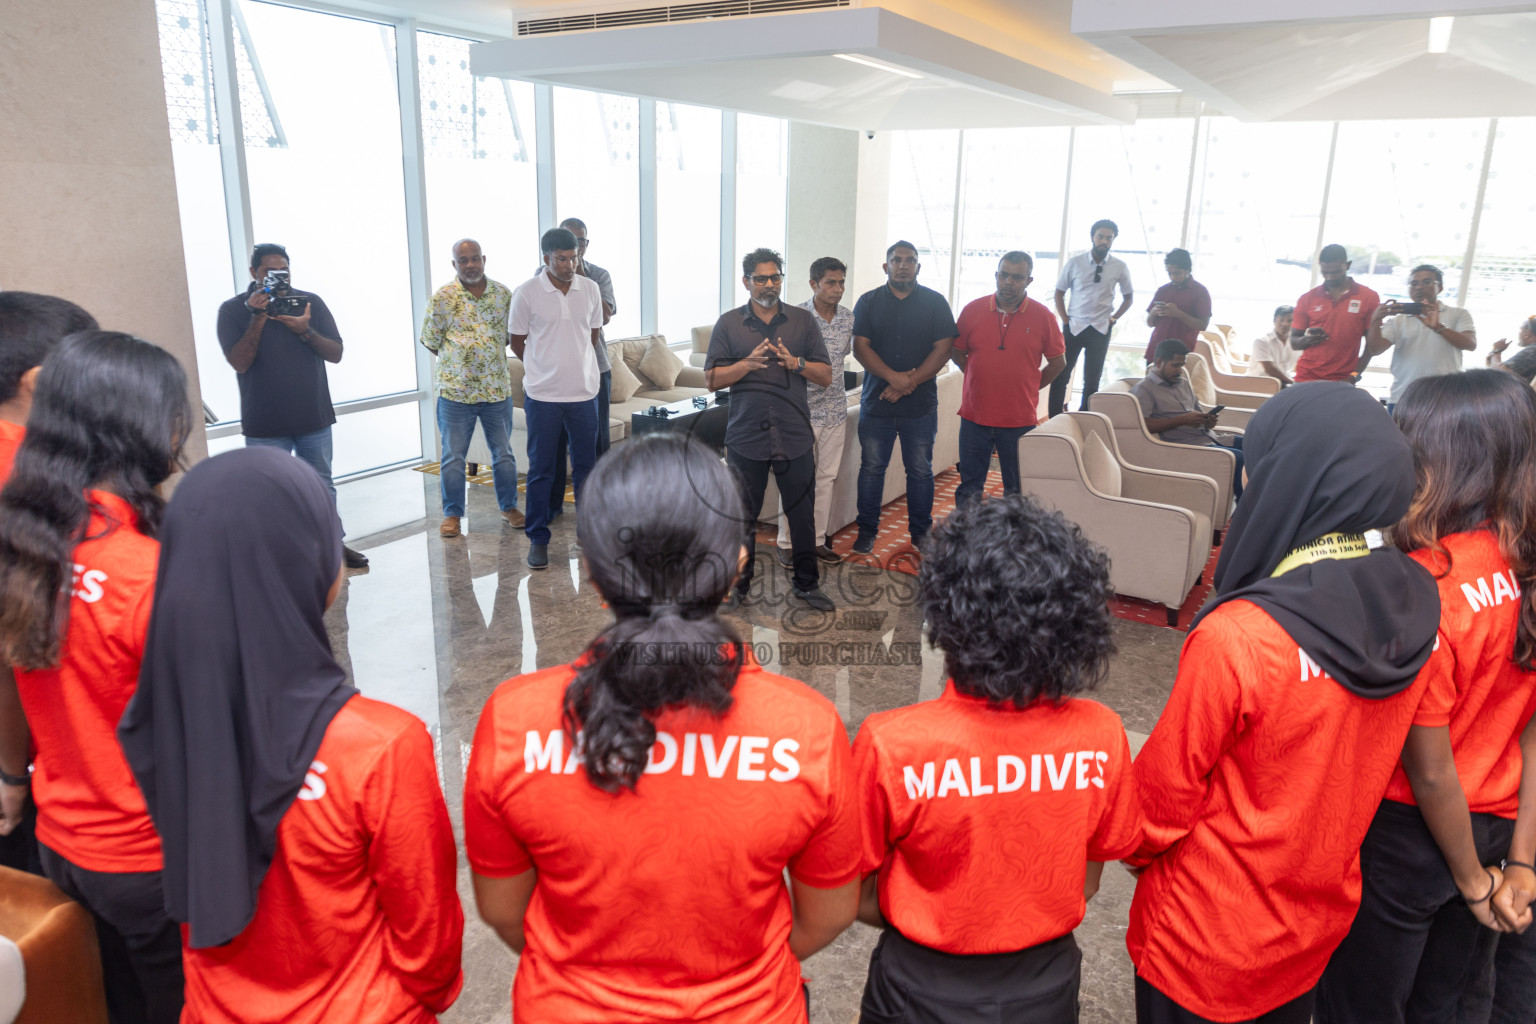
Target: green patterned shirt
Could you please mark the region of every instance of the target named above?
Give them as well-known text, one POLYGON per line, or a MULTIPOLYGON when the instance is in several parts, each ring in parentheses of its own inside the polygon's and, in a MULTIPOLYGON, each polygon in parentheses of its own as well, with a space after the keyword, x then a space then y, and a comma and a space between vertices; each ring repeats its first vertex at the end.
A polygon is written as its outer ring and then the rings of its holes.
POLYGON ((487 277, 483 295, 477 299, 456 278, 433 294, 421 331, 421 343, 437 356, 434 381, 440 396, 454 402, 476 404, 503 401, 511 396, 508 356, 508 322, 512 293, 506 286, 487 277))

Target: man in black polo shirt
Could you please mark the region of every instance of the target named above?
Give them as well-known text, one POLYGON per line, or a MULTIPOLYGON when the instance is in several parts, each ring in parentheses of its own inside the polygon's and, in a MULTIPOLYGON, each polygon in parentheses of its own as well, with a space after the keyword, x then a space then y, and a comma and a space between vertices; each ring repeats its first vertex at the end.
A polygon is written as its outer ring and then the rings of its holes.
POLYGON ((854 357, 866 368, 858 430, 862 453, 857 492, 858 536, 852 548, 857 553, 871 553, 878 530, 885 476, 896 440, 900 440, 907 481, 908 525, 912 545, 919 546, 931 527, 933 498, 932 451, 937 429, 937 394, 934 379, 945 366, 958 330, 947 300, 937 292, 916 283, 920 268, 914 244, 899 240, 886 251, 887 284, 862 295, 854 307, 854 357))
POLYGON ((814 533, 814 438, 806 392, 807 380, 825 388, 834 374, 820 331, 807 309, 780 304, 783 258, 774 250, 759 248, 743 259, 743 283, 752 297, 745 306, 722 314, 714 327, 706 358, 706 378, 711 391, 730 387, 731 402, 726 434, 727 462, 737 473, 749 522, 746 537, 747 557, 733 601, 746 602, 754 573, 755 531, 752 527, 763 506, 768 471, 775 473, 790 531, 793 565, 793 595, 817 610, 833 611, 833 604, 820 589, 814 533))
MULTIPOLYGON (((278 271, 286 278, 290 266, 284 246, 262 242, 253 248, 250 271, 253 281, 246 291, 224 302, 218 312, 217 333, 226 358, 238 373, 242 428, 248 446, 273 446, 298 457, 317 471, 335 500, 336 493, 331 474, 332 448, 331 426, 336 420, 329 392, 325 362, 340 363, 344 348, 334 319, 320 296, 288 287, 273 289, 277 295, 299 297, 305 303, 297 315, 269 315, 268 307, 274 297, 263 285, 270 271, 278 271)), ((349 569, 368 566, 367 556, 344 546, 344 561, 349 569)))

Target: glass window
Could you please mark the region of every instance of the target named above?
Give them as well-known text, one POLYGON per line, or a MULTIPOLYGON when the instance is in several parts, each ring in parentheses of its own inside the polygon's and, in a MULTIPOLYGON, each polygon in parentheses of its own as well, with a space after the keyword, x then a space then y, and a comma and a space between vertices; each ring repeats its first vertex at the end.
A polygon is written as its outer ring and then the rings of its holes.
POLYGON ((766 247, 785 254, 787 232, 788 140, 788 120, 749 114, 739 114, 737 118, 736 209, 735 236, 738 260, 753 248, 766 247))
POLYGON ((656 186, 658 277, 658 328, 671 344, 690 343, 692 327, 712 324, 719 315, 719 259, 721 142, 721 113, 714 109, 660 102, 656 104, 656 186))
MULTIPOLYGON (((639 225, 639 104, 636 98, 557 87, 554 91, 554 121, 557 217, 579 217, 588 227, 590 259, 611 273, 617 309, 605 332, 610 340, 640 334, 639 225)), ((538 265, 537 251, 529 269, 538 265)))
POLYGON ((401 404, 340 416, 333 428, 333 476, 340 477, 418 458, 422 456, 419 410, 419 403, 410 401, 401 404))
MULTIPOLYGON (((1180 246, 1195 124, 1193 119, 1146 119, 1132 126, 1080 127, 1075 130, 1066 251, 1071 255, 1090 248, 1090 228, 1096 220, 1111 219, 1120 229, 1113 249, 1129 266, 1139 300, 1167 281, 1161 258, 1166 251, 1180 246)), ((1119 336, 1136 321, 1130 333, 1144 336, 1150 331, 1143 320, 1128 315, 1116 331, 1115 342, 1131 342, 1119 336)))
POLYGON ((503 79, 474 77, 469 71, 469 39, 418 31, 418 64, 428 216, 429 280, 434 289, 452 280, 451 245, 461 238, 472 237, 481 244, 490 277, 512 288, 530 278, 539 261, 533 85, 503 79))
MULTIPOLYGON (((347 349, 347 358, 329 368, 332 396, 337 402, 416 389, 415 331, 408 263, 394 28, 370 22, 252 0, 240 0, 237 8, 249 33, 251 69, 241 76, 241 107, 274 110, 273 131, 264 138, 253 132, 245 138, 255 240, 284 243, 291 256, 294 286, 318 293, 332 311, 347 349)), ((352 461, 338 436, 336 455, 338 466, 352 461)))
POLYGON ((949 287, 959 135, 958 130, 893 131, 891 146, 891 167, 886 246, 899 239, 910 241, 918 248, 921 266, 919 281, 948 297, 949 287))
POLYGON ((1059 269, 1057 256, 1065 195, 1069 129, 1062 128, 966 130, 966 171, 962 252, 957 307, 996 290, 995 273, 1000 255, 1018 248, 1034 257, 1033 281, 1028 295, 1054 309, 1053 292, 1059 269))
POLYGON ((202 6, 197 0, 157 0, 157 16, 185 263, 203 399, 223 421, 240 418, 237 377, 225 360, 216 335, 217 311, 222 302, 235 294, 235 281, 246 276, 242 269, 231 266, 227 217, 219 147, 219 126, 212 93, 211 51, 202 6))
MULTIPOLYGON (((1479 335, 1479 353, 1485 355, 1493 342, 1503 337, 1516 344, 1519 324, 1536 314, 1536 238, 1531 229, 1536 222, 1536 193, 1530 188, 1530 168, 1536 164, 1536 118, 1499 119, 1480 221, 1466 305, 1471 309, 1479 335)), ((1466 365, 1482 365, 1475 354, 1466 358, 1466 365)))
MULTIPOLYGON (((1341 122, 1323 241, 1344 244, 1352 257, 1351 275, 1388 299, 1408 300, 1407 282, 1412 266, 1429 263, 1446 271, 1463 263, 1486 140, 1487 120, 1341 122)), ((1459 305, 1460 273, 1447 273, 1444 302, 1459 305)), ((1382 363, 1390 362, 1390 352, 1378 357, 1382 363)))
POLYGON ((1202 118, 1202 142, 1190 217, 1190 242, 1195 276, 1213 295, 1213 323, 1233 325, 1240 351, 1271 328, 1274 308, 1293 303, 1311 287, 1311 262, 1316 241, 1331 129, 1330 123, 1279 123, 1245 124, 1228 117, 1202 118))

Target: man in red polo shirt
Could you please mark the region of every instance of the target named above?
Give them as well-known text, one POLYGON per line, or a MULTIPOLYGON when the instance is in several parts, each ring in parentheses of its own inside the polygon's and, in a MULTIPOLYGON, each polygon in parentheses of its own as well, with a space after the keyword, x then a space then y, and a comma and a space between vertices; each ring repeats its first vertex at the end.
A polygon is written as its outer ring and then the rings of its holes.
POLYGON ((1373 314, 1380 303, 1379 294, 1348 277, 1350 263, 1343 245, 1329 244, 1320 251, 1319 261, 1323 284, 1303 295, 1298 301, 1292 318, 1290 344, 1301 353, 1293 376, 1297 383, 1316 380, 1351 380, 1362 367, 1362 343, 1368 331, 1373 314))
POLYGON ((1026 290, 1032 279, 1032 257, 1023 251, 1010 251, 1001 258, 996 275, 997 293, 971 301, 961 313, 951 359, 965 373, 960 410, 959 467, 961 480, 955 495, 956 507, 983 490, 994 450, 998 455, 1005 493, 1020 492, 1017 441, 1038 423, 1039 392, 1066 368, 1064 339, 1055 317, 1045 305, 1027 297, 1026 290))

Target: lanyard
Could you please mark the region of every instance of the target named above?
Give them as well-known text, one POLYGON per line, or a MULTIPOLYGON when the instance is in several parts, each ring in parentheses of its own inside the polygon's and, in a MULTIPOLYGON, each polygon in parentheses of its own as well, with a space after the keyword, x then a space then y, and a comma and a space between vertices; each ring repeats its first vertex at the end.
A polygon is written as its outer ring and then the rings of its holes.
POLYGON ((1008 313, 997 307, 995 297, 993 301, 994 312, 997 314, 1000 327, 1000 332, 998 351, 1006 351, 1006 339, 1012 320, 1024 311, 1027 297, 1021 301, 1018 308, 1012 313, 1008 313))
POLYGON ((1349 559, 1367 556, 1371 551, 1363 534, 1350 534, 1334 532, 1325 535, 1310 543, 1293 549, 1278 565, 1271 577, 1278 577, 1298 567, 1327 559, 1349 559))

